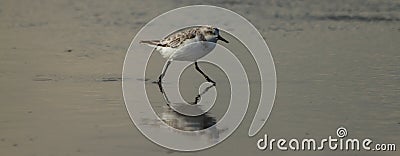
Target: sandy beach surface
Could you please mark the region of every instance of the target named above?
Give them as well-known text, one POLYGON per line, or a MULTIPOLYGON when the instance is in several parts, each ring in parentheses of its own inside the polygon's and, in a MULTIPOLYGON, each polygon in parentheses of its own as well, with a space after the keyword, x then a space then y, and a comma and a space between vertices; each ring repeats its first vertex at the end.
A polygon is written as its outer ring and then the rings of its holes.
MULTIPOLYGON (((300 1, 207 1, 143 1, 129 0, 119 1, 91 0, 75 1, 71 0, 55 1, 47 0, 29 1, 1 0, 0 8, 0 156, 20 156, 115 155, 301 155, 400 155, 399 150, 390 152, 354 151, 298 151, 258 150, 256 144, 257 140, 267 134, 276 138, 325 138, 330 135, 334 136, 338 127, 344 125, 347 129, 350 137, 362 138, 371 138, 378 143, 394 143, 400 147, 400 1, 393 0, 383 1, 376 0, 300 1), (274 58, 277 75, 277 93, 274 107, 266 125, 255 137, 246 136, 252 116, 246 116, 243 123, 235 133, 217 146, 199 152, 179 152, 166 149, 154 144, 142 135, 131 121, 125 107, 121 86, 121 75, 124 58, 128 47, 135 34, 151 19, 171 9, 194 4, 207 4, 223 7, 236 12, 251 21, 267 42, 274 58)), ((152 79, 159 73, 158 69, 148 78, 152 79)))

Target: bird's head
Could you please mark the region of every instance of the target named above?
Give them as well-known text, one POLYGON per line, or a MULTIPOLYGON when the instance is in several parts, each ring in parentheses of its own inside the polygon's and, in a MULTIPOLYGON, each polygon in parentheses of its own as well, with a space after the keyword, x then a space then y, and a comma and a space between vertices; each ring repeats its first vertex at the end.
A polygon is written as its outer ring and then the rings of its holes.
POLYGON ((221 36, 220 37, 219 30, 219 29, 215 27, 207 26, 203 26, 205 27, 200 28, 200 30, 205 36, 205 37, 208 41, 213 40, 215 40, 215 42, 218 40, 220 40, 224 42, 229 43, 228 41, 221 36))

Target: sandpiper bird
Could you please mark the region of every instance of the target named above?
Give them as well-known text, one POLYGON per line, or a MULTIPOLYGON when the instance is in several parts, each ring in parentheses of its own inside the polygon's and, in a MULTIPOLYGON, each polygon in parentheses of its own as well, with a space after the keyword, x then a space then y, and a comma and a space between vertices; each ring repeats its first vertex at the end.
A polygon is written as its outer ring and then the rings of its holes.
POLYGON ((140 41, 140 43, 148 45, 157 49, 163 57, 168 59, 158 79, 157 84, 161 85, 162 80, 169 66, 172 61, 191 61, 195 63, 195 69, 203 75, 207 81, 215 85, 215 82, 212 80, 198 67, 197 60, 203 57, 212 51, 215 47, 218 40, 225 41, 223 42, 229 43, 227 40, 220 36, 219 29, 211 26, 196 26, 184 29, 171 34, 161 40, 140 41))

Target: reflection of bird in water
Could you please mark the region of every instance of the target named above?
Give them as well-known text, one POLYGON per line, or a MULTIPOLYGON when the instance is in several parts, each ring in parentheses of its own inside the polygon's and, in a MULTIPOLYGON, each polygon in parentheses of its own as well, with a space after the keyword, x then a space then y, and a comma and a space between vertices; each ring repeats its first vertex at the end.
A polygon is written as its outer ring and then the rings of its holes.
POLYGON ((219 139, 219 134, 222 132, 216 126, 212 126, 216 124, 216 120, 214 117, 210 116, 206 113, 202 115, 198 116, 186 116, 176 112, 172 109, 170 107, 166 107, 164 111, 161 114, 161 119, 168 125, 176 129, 184 131, 197 131, 207 129, 204 131, 198 133, 206 134, 208 140, 215 142, 219 139))
POLYGON ((161 40, 140 41, 140 43, 149 45, 159 51, 163 57, 168 59, 161 73, 157 82, 160 86, 165 75, 165 74, 169 66, 172 61, 191 61, 195 63, 196 70, 200 72, 205 78, 209 82, 214 84, 216 83, 212 80, 198 67, 197 60, 203 57, 209 53, 214 49, 216 45, 215 43, 219 40, 229 43, 226 39, 222 38, 219 33, 219 29, 214 27, 208 26, 195 26, 190 28, 189 28, 173 33, 165 38, 161 40))
MULTIPOLYGON (((215 141, 219 138, 219 134, 222 132, 214 125, 218 122, 214 117, 210 116, 208 112, 198 116, 187 116, 175 111, 175 110, 179 110, 184 109, 189 105, 186 104, 174 104, 174 110, 170 107, 162 107, 164 108, 160 116, 163 122, 172 127, 179 130, 186 131, 198 131, 206 129, 200 133, 206 133, 209 140, 215 141)), ((201 93, 197 95, 193 103, 198 103, 201 98, 201 96, 207 93, 211 88, 216 86, 212 85, 205 88, 201 93)), ((201 108, 201 106, 196 105, 191 107, 191 111, 196 112, 205 112, 201 108)), ((169 106, 169 102, 166 92, 162 91, 164 98, 169 106)), ((163 90, 162 85, 160 90, 163 90)))
POLYGON ((215 118, 210 116, 206 113, 202 115, 198 116, 192 116, 180 115, 182 114, 176 112, 172 109, 168 107, 162 112, 161 117, 164 122, 170 126, 180 130, 187 131, 195 131, 205 129, 210 127, 217 123, 216 122, 215 118))

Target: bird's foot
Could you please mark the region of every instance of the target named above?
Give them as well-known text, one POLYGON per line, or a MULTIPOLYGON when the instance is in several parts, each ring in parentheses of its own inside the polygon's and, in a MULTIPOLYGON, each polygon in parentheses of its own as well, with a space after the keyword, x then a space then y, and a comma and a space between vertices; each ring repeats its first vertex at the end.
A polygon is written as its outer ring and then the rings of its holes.
POLYGON ((216 86, 216 82, 207 77, 206 79, 208 82, 213 84, 213 86, 216 86))

